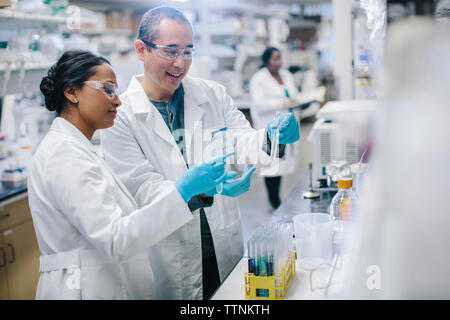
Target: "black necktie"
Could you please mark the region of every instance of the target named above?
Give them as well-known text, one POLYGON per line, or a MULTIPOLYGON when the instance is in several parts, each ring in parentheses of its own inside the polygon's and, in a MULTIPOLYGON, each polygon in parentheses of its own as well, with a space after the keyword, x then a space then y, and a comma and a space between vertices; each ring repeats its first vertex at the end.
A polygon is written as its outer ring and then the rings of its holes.
POLYGON ((220 279, 218 267, 216 258, 212 236, 205 212, 203 208, 200 211, 201 242, 202 248, 203 287, 203 300, 208 300, 215 291, 220 285, 220 279))

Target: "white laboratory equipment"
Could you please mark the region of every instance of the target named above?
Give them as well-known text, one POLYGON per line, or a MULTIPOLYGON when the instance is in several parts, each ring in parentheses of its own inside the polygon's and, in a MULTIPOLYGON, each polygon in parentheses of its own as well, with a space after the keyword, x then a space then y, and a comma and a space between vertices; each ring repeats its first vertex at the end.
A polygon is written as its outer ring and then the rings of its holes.
POLYGON ((325 104, 316 115, 317 121, 315 122, 308 138, 313 144, 313 181, 327 178, 328 173, 326 169, 328 164, 334 161, 345 161, 349 164, 358 163, 364 151, 370 120, 376 109, 376 100, 342 100, 340 101, 331 101, 325 104))

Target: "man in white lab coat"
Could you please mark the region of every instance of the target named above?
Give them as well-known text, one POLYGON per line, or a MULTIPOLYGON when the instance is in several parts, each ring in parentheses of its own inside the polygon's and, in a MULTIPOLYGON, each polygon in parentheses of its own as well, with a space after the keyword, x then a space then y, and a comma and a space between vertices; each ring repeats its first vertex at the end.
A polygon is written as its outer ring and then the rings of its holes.
MULTIPOLYGON (((226 128, 233 143, 236 159, 258 158, 267 157, 270 140, 265 129, 258 132, 253 129, 225 91, 224 87, 212 81, 197 79, 186 76, 190 66, 194 50, 192 26, 183 14, 174 8, 158 7, 147 12, 142 19, 135 47, 138 57, 144 64, 144 75, 133 77, 126 92, 121 96, 122 106, 117 115, 114 127, 102 132, 102 144, 107 161, 125 184, 139 204, 147 203, 167 188, 191 166, 209 157, 211 129, 226 128), (261 148, 266 141, 266 151, 261 148)), ((155 280, 154 299, 208 299, 243 256, 243 243, 240 214, 235 197, 248 190, 250 183, 250 177, 254 170, 246 166, 241 178, 223 183, 223 194, 217 195, 215 190, 192 198, 187 202, 191 211, 197 213, 194 219, 149 249, 149 258, 155 280)), ((280 130, 280 143, 291 143, 299 139, 298 125, 288 114, 271 122, 269 129, 276 128, 280 130)))

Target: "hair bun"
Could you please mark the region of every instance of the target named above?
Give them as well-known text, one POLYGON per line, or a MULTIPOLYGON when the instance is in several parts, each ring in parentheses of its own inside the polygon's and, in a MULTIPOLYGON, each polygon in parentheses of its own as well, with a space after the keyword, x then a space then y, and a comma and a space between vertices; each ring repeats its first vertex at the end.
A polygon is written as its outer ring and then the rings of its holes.
POLYGON ((55 74, 55 66, 52 66, 48 71, 46 76, 44 76, 40 84, 40 89, 43 94, 44 94, 45 98, 45 104, 47 109, 51 111, 55 111, 56 110, 55 101, 55 84, 54 80, 55 74))
POLYGON ((40 89, 43 94, 47 96, 53 94, 55 88, 54 85, 54 81, 49 77, 47 76, 43 78, 40 85, 40 89))
POLYGON ((55 89, 54 76, 55 78, 55 65, 53 65, 48 71, 46 76, 42 79, 40 86, 41 91, 45 96, 52 95, 55 89))

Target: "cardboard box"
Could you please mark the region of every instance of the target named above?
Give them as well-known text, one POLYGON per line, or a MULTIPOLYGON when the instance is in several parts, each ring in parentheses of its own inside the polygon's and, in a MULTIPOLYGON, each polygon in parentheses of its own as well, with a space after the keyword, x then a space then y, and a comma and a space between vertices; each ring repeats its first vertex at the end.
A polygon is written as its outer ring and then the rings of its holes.
POLYGON ((11 1, 9 0, 0 0, 0 8, 8 7, 11 6, 11 1))

